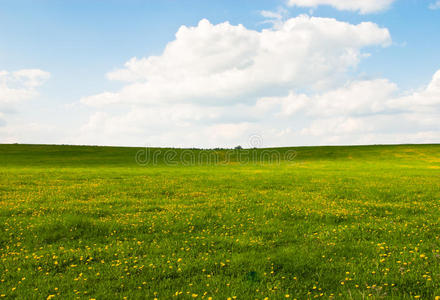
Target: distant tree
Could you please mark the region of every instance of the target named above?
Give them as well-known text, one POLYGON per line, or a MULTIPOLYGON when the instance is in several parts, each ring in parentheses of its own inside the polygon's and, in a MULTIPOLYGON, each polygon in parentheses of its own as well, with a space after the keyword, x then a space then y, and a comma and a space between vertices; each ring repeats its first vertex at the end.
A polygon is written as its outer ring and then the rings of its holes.
POLYGON ((235 147, 235 150, 242 150, 243 149, 242 146, 239 145, 235 147))

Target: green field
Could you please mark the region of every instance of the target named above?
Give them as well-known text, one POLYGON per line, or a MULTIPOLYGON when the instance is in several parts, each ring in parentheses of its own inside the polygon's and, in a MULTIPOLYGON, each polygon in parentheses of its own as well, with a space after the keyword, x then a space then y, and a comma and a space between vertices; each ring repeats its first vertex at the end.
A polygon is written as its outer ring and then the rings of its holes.
POLYGON ((135 159, 141 152, 136 148, 20 145, 0 145, 0 297, 23 299, 194 299, 312 299, 316 298, 353 299, 434 299, 440 295, 440 145, 422 145, 284 148, 267 150, 218 151, 150 149, 148 155, 155 159, 138 164, 135 159), (201 159, 205 155, 218 158, 217 162, 201 159))

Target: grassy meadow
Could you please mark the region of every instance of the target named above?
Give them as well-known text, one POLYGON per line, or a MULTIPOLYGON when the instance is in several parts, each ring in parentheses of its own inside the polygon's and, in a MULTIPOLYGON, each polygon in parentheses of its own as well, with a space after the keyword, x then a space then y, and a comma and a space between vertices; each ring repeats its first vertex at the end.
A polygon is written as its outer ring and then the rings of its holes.
POLYGON ((0 298, 17 299, 312 299, 440 299, 440 145, 363 146, 343 147, 310 147, 230 151, 176 150, 104 147, 22 145, 0 145, 0 298))

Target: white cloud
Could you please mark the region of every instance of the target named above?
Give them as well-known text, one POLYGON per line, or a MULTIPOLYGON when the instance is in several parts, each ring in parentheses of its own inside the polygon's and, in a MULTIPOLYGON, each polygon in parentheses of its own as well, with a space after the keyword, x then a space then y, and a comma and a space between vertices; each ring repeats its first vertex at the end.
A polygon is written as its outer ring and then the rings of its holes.
POLYGON ((436 1, 435 3, 431 3, 429 6, 429 7, 431 10, 435 10, 440 9, 440 0, 436 1))
POLYGON ((306 115, 310 124, 300 129, 300 135, 319 138, 326 143, 360 143, 438 142, 440 135, 440 126, 438 122, 440 115, 440 69, 433 77, 430 83, 424 88, 417 92, 407 93, 398 90, 397 86, 387 80, 370 80, 353 82, 341 88, 321 94, 316 94, 311 96, 303 95, 298 95, 292 92, 287 97, 276 97, 260 99, 257 104, 278 117, 291 118, 300 115, 306 115))
POLYGON ((24 69, 17 71, 13 72, 9 72, 4 70, 0 71, 0 105, 2 105, 14 103, 34 97, 37 93, 35 88, 41 85, 50 77, 50 73, 37 69, 24 69))
POLYGON ((283 7, 279 7, 276 11, 270 11, 264 10, 260 12, 261 16, 262 16, 267 19, 261 23, 267 23, 272 24, 274 28, 281 28, 284 22, 288 15, 288 11, 284 8, 283 7))
POLYGON ((248 103, 254 101, 256 96, 279 94, 289 89, 303 89, 314 90, 334 85, 337 80, 344 76, 346 71, 356 66, 363 56, 362 48, 369 46, 388 46, 391 40, 388 30, 369 22, 354 25, 332 19, 311 17, 303 15, 285 21, 279 28, 267 29, 260 32, 247 29, 241 25, 234 26, 226 22, 215 25, 204 19, 195 27, 181 26, 176 35, 176 39, 167 45, 162 55, 143 58, 132 58, 125 64, 125 68, 111 72, 106 76, 111 80, 117 80, 127 82, 124 88, 114 94, 108 92, 83 98, 81 102, 89 105, 100 106, 115 103, 148 104, 179 103, 202 103, 206 105, 226 105, 239 102, 248 103))
POLYGON ((7 115, 15 111, 18 105, 23 101, 36 97, 38 94, 36 88, 45 82, 51 75, 47 72, 36 69, 23 69, 15 72, 11 72, 4 70, 0 70, 0 127, 6 126, 7 115))
POLYGON ((195 104, 178 104, 147 106, 134 106, 129 113, 96 113, 82 129, 81 133, 72 141, 76 143, 108 144, 129 145, 171 146, 190 147, 195 146, 206 147, 247 145, 248 137, 256 133, 263 136, 263 146, 279 146, 333 144, 409 143, 439 142, 440 136, 440 69, 428 85, 416 92, 407 92, 399 90, 395 84, 385 79, 354 81, 348 83, 341 87, 320 93, 300 94, 290 91, 286 97, 261 97, 255 103, 218 106, 211 106, 195 104))
POLYGON ((397 85, 385 79, 355 80, 348 75, 365 56, 364 47, 390 45, 391 39, 388 30, 371 23, 351 24, 330 19, 300 16, 281 22, 279 26, 259 32, 226 23, 214 25, 203 19, 196 27, 182 27, 160 56, 129 59, 124 68, 106 74, 109 79, 126 82, 120 90, 93 95, 80 100, 84 105, 97 107, 88 122, 66 142, 80 144, 145 145, 153 146, 204 147, 247 145, 248 137, 256 133, 263 136, 263 146, 284 146, 301 145, 430 142, 440 138, 440 70, 429 84, 415 92, 401 91, 397 85))
POLYGON ((304 113, 310 116, 317 116, 322 117, 340 115, 340 116, 347 115, 351 116, 356 115, 374 114, 389 109, 390 104, 388 102, 398 90, 396 85, 384 79, 376 79, 378 80, 355 81, 350 83, 343 87, 320 94, 316 94, 309 96, 302 94, 297 94, 292 90, 287 97, 272 97, 262 98, 257 102, 257 106, 269 108, 275 106, 279 106, 279 115, 290 116, 302 111, 304 113))
POLYGON ((287 4, 290 6, 309 7, 316 7, 320 5, 326 5, 331 6, 339 10, 358 11, 362 14, 377 12, 385 10, 390 7, 390 5, 396 0, 287 0, 287 4))
POLYGON ((21 83, 26 87, 30 88, 34 88, 40 86, 50 78, 50 73, 37 69, 25 69, 17 71, 16 71, 12 73, 12 75, 15 79, 17 81, 21 83))
POLYGON ((409 95, 390 101, 390 106, 391 106, 397 109, 399 108, 408 111, 419 112, 417 111, 428 112, 439 109, 440 103, 440 69, 434 75, 431 81, 428 86, 420 91, 415 92, 409 95))
POLYGON ((262 12, 261 10, 261 15, 266 18, 271 19, 273 19, 282 20, 284 16, 285 10, 282 11, 284 12, 278 11, 279 12, 271 11, 263 10, 262 12))

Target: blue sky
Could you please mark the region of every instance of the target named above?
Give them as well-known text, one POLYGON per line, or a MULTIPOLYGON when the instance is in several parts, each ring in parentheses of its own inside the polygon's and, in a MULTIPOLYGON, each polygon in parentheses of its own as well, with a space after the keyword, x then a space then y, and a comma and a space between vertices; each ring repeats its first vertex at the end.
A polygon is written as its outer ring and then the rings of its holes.
MULTIPOLYGON (((282 22, 306 13, 309 17, 333 18, 342 23, 356 25, 362 22, 370 22, 389 31, 392 42, 384 48, 374 43, 362 46, 362 51, 370 54, 344 71, 345 83, 317 90, 316 94, 323 95, 355 81, 385 79, 398 86, 399 91, 395 93, 400 96, 422 89, 429 84, 433 76, 440 68, 440 10, 428 8, 436 1, 412 0, 396 0, 389 7, 370 13, 342 10, 326 5, 311 7, 289 6, 286 1, 265 0, 221 1, 191 0, 131 1, 27 1, 16 0, 12 1, 0 1, 0 69, 10 73, 18 70, 37 69, 51 74, 50 78, 34 89, 35 95, 25 100, 9 105, 13 101, 4 100, 8 107, 0 115, 3 125, 0 129, 0 142, 63 143, 96 143, 86 126, 92 118, 101 115, 119 116, 137 109, 131 101, 113 108, 106 107, 109 111, 81 104, 81 99, 106 92, 117 92, 127 86, 124 80, 109 80, 105 74, 124 68, 124 64, 133 57, 147 58, 153 55, 161 56, 166 45, 174 40, 181 25, 197 27, 201 19, 206 19, 214 25, 228 21, 233 27, 241 23, 249 31, 275 30, 260 11, 284 12, 282 22), (88 138, 80 139, 81 133, 74 131, 79 128, 87 132, 88 138), (32 124, 32 129, 26 130, 26 123, 32 124)), ((303 117, 308 113, 291 115, 289 120, 282 120, 272 129, 267 124, 269 116, 260 121, 254 116, 241 118, 254 120, 241 135, 227 134, 207 143, 191 134, 182 140, 183 133, 173 125, 165 131, 175 131, 179 139, 174 142, 172 134, 166 140, 156 136, 150 140, 149 133, 133 134, 131 139, 120 138, 117 133, 101 140, 98 128, 96 144, 117 144, 142 145, 148 143, 181 146, 199 145, 204 146, 246 144, 246 136, 253 132, 266 137, 267 145, 354 143, 368 143, 370 140, 355 139, 338 134, 335 139, 288 137, 277 139, 267 137, 272 132, 307 128, 315 119, 303 117)), ((437 137, 437 128, 433 124, 428 128, 421 128, 419 133, 430 133, 428 138, 404 140, 405 132, 398 132, 399 139, 392 135, 389 142, 433 142, 437 137)), ((218 121, 189 130, 199 130, 229 127, 235 132, 234 125, 241 124, 239 115, 235 123, 218 121)), ((294 91, 314 97, 308 85, 293 84, 291 88, 275 93, 274 97, 294 91)), ((380 128, 370 133, 383 138, 370 138, 372 142, 387 142, 380 128)), ((265 91, 260 95, 254 95, 253 105, 271 94, 265 91)), ((137 131, 135 125, 126 125, 129 133, 137 131)), ((141 124, 142 128, 154 128, 155 124, 141 124)), ((142 106, 139 111, 148 109, 149 103, 142 106)), ((14 87, 9 79, 8 88, 14 87)), ((423 114, 411 118, 424 118, 423 114)), ((177 106, 172 112, 180 110, 177 106)), ((330 44, 322 47, 334 47, 330 44)))

